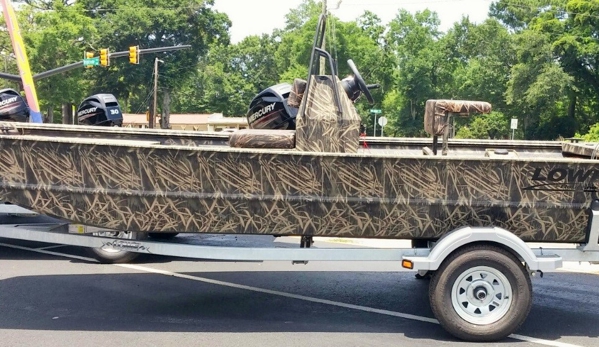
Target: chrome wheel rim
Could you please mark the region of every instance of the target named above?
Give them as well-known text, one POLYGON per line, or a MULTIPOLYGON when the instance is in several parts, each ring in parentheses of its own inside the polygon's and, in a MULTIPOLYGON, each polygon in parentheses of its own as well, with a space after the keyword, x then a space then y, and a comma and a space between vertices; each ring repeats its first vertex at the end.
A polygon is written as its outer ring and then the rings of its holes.
POLYGON ((484 325, 491 324, 498 321, 505 316, 511 305, 512 301, 512 287, 505 275, 495 268, 484 266, 480 266, 468 269, 459 275, 454 283, 451 293, 453 308, 460 317, 468 322, 473 324, 484 325))

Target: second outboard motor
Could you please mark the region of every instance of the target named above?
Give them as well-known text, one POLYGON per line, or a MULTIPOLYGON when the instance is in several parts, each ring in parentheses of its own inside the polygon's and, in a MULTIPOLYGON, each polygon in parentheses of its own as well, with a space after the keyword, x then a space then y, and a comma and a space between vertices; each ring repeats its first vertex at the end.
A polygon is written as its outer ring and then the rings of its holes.
POLYGON ((299 110, 288 105, 287 100, 291 91, 291 85, 287 83, 282 83, 270 87, 260 92, 252 101, 247 114, 248 124, 251 129, 270 129, 295 130, 295 119, 299 110))
POLYGON ((29 120, 30 110, 27 104, 23 98, 16 90, 8 88, 0 89, 0 121, 23 122, 28 122, 29 120))
POLYGON ((78 124, 83 125, 108 126, 122 126, 123 120, 123 116, 117 100, 112 94, 95 94, 83 100, 77 110, 77 116, 78 124))

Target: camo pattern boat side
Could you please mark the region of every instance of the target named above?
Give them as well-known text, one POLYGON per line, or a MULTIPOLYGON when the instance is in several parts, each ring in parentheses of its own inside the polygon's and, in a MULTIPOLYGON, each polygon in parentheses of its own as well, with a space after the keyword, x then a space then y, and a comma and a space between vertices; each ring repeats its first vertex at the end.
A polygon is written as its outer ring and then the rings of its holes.
POLYGON ((242 149, 219 146, 189 147, 142 143, 77 138, 0 135, 0 199, 46 214, 89 225, 120 230, 143 231, 311 235, 337 237, 416 238, 434 239, 459 226, 500 226, 527 241, 544 242, 584 242, 588 208, 592 199, 596 199, 599 168, 597 161, 573 159, 498 160, 494 159, 335 153, 327 154, 280 150, 242 149))

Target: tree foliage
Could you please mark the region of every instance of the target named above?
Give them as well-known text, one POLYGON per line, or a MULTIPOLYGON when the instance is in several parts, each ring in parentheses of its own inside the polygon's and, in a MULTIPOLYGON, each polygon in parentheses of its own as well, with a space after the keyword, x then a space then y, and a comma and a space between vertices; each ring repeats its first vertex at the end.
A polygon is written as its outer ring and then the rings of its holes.
MULTIPOLYGON (((372 91, 376 104, 370 105, 360 98, 355 105, 370 135, 374 132, 375 117, 368 110, 378 107, 389 120, 385 134, 397 136, 430 136, 423 131, 424 104, 429 99, 483 100, 492 103, 494 112, 458 121, 458 137, 489 138, 489 130, 496 129, 498 137, 509 137, 509 119, 520 119, 519 137, 530 139, 554 139, 595 132, 599 121, 599 17, 599 2, 592 0, 497 0, 490 5, 488 19, 478 25, 464 17, 445 32, 441 31, 438 14, 428 10, 412 13, 400 9, 389 23, 383 23, 374 12, 366 11, 353 20, 343 21, 330 14, 327 23, 325 47, 331 54, 341 79, 351 73, 347 61, 352 58, 367 83, 380 83, 380 88, 372 91)), ((244 116, 252 98, 263 89, 278 83, 291 83, 296 78, 307 78, 311 50, 322 3, 314 0, 305 0, 285 16, 285 26, 268 34, 249 36, 233 45, 229 38, 230 19, 213 8, 213 0, 21 0, 18 7, 19 20, 34 73, 79 61, 85 52, 108 48, 113 52, 126 50, 134 44, 144 48, 191 44, 191 49, 143 55, 139 65, 130 65, 125 58, 112 59, 111 67, 75 70, 35 82, 42 109, 57 108, 64 102, 78 102, 87 95, 98 92, 112 93, 120 100, 126 112, 143 112, 148 104, 152 88, 154 59, 158 58, 164 62, 159 65, 160 94, 168 92, 171 100, 170 112, 201 113, 222 113, 228 116, 244 116)), ((0 36, 0 46, 7 54, 12 50, 8 35, 0 36)), ((15 61, 5 54, 5 71, 17 73, 15 61)))

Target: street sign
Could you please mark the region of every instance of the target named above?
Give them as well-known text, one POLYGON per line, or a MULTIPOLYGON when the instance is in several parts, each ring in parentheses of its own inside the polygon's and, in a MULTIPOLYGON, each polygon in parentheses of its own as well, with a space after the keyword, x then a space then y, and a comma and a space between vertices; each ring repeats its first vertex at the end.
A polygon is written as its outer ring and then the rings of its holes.
POLYGON ((371 108, 370 113, 375 114, 380 114, 383 112, 379 109, 372 109, 371 108))
POLYGON ((386 125, 388 121, 386 117, 380 117, 378 120, 378 124, 383 127, 386 126, 386 125))
POLYGON ((95 57, 91 58, 84 58, 83 61, 83 65, 86 66, 98 66, 100 63, 100 57, 95 57))
POLYGON ((511 119, 511 128, 512 130, 516 130, 518 126, 518 119, 511 119))
POLYGON ((518 119, 514 118, 512 119, 511 120, 511 124, 512 136, 512 140, 514 140, 515 134, 515 130, 517 129, 518 123, 518 119))

